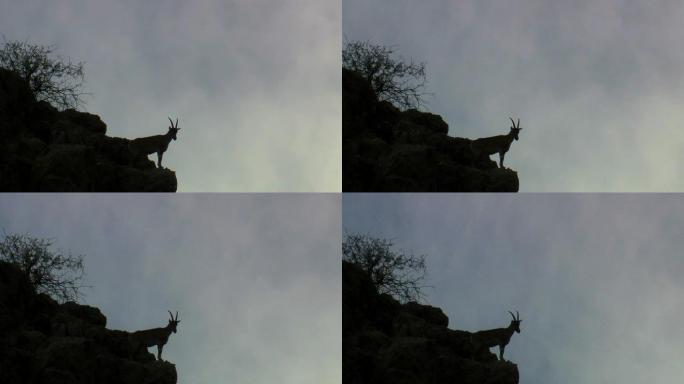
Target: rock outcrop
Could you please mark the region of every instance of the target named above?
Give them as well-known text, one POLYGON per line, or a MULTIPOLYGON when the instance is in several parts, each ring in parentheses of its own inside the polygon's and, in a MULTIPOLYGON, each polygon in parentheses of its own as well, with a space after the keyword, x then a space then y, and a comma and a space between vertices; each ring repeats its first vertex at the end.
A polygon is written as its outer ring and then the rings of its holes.
POLYGON ((36 293, 24 273, 11 264, 0 262, 0 383, 69 384, 91 383, 114 384, 175 384, 178 378, 174 364, 158 360, 144 349, 136 348, 129 341, 127 332, 106 329, 106 317, 96 308, 69 302, 60 305, 46 295, 36 293))
POLYGON ((387 294, 379 294, 364 271, 352 264, 343 261, 343 384, 434 384, 449 383, 472 384, 517 384, 519 379, 517 366, 511 362, 501 361, 487 349, 477 348, 471 343, 470 332, 447 329, 448 319, 441 309, 415 303, 401 304, 387 294))
POLYGON ((86 192, 105 191, 120 192, 175 192, 177 187, 175 172, 167 169, 157 169, 152 161, 143 156, 134 157, 128 149, 128 139, 106 136, 106 124, 96 115, 73 110, 59 111, 46 102, 37 101, 26 83, 12 72, 0 68, 0 191, 27 191, 86 192))
POLYGON ((440 191, 467 192, 518 192, 519 180, 516 172, 509 169, 499 169, 496 163, 486 158, 476 158, 472 153, 469 139, 447 136, 448 126, 440 116, 415 110, 401 111, 388 102, 379 100, 364 78, 353 72, 343 69, 342 83, 343 101, 343 192, 376 192, 435 192, 440 191))

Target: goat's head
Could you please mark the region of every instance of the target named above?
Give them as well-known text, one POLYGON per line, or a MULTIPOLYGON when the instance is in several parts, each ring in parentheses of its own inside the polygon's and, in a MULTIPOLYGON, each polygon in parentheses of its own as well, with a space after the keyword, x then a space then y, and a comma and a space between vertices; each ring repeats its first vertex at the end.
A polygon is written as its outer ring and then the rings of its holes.
POLYGON ((180 320, 178 320, 178 312, 176 312, 176 314, 175 319, 171 311, 168 311, 171 317, 169 320, 168 326, 175 334, 177 331, 177 326, 180 322, 180 320))
POLYGON ((515 332, 520 333, 520 324, 522 320, 520 320, 518 311, 516 311, 516 315, 514 315, 510 310, 509 312, 513 318, 509 327, 511 327, 513 328, 515 332), (517 318, 516 316, 517 314, 517 318))
POLYGON ((512 134, 515 140, 519 140, 518 134, 522 128, 520 128, 520 120, 518 117, 517 126, 516 124, 513 119, 514 118, 508 118, 511 120, 512 124, 510 132, 511 136, 512 134))
POLYGON ((176 120, 175 125, 174 123, 171 119, 170 117, 168 118, 171 124, 171 125, 167 134, 169 134, 173 140, 177 140, 177 132, 181 129, 179 128, 178 127, 178 117, 176 120))

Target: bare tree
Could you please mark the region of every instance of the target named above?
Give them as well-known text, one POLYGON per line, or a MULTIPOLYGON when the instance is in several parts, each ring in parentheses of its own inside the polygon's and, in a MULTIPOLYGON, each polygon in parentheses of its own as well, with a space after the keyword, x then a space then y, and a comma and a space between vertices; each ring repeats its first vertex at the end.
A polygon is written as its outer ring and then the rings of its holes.
POLYGON ((366 41, 345 41, 342 53, 343 68, 356 72, 365 78, 380 99, 389 101, 402 109, 419 108, 424 104, 423 96, 427 94, 423 91, 427 82, 424 62, 415 62, 411 59, 405 61, 401 56, 394 58, 395 49, 387 46, 372 44, 366 41))
POLYGON ((52 249, 53 240, 37 238, 24 234, 6 234, 0 245, 0 259, 16 265, 27 274, 30 282, 38 292, 45 293, 62 302, 69 301, 75 301, 81 297, 80 289, 84 287, 81 283, 84 276, 83 256, 76 256, 52 249))
POLYGON ((70 59, 63 59, 59 56, 53 54, 55 48, 51 45, 47 46, 36 45, 23 41, 10 41, 4 40, 4 46, 0 51, 0 67, 14 72, 27 82, 37 99, 47 101, 59 109, 76 108, 83 103, 82 96, 88 94, 81 91, 84 81, 84 62, 72 63, 70 59))
POLYGON ((342 246, 344 260, 356 264, 370 275, 371 280, 379 292, 390 294, 402 302, 417 301, 423 298, 422 289, 426 287, 421 284, 424 279, 426 271, 425 260, 425 255, 406 254, 401 250, 394 250, 392 241, 361 234, 346 234, 342 246))

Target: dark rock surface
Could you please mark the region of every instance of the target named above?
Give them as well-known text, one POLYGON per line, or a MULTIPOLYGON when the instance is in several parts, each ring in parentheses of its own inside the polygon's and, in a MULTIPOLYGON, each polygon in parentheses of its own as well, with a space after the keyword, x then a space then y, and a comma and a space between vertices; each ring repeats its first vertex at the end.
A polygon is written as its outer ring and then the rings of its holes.
POLYGON ((24 274, 12 264, 0 262, 0 383, 9 384, 21 383, 44 384, 116 383, 123 384, 176 384, 177 374, 173 364, 155 359, 154 355, 131 345, 127 332, 105 329, 106 317, 96 308, 70 302, 60 305, 44 294, 37 294, 24 274))
POLYGON ((401 111, 388 102, 379 100, 363 78, 353 72, 343 69, 343 192, 375 191, 380 192, 422 192, 451 191, 518 192, 519 180, 516 172, 510 169, 499 169, 494 161, 475 157, 471 152, 469 139, 447 136, 448 124, 438 115, 415 110, 401 111))
POLYGON ((176 173, 168 169, 157 169, 154 163, 144 156, 133 157, 128 148, 128 139, 106 136, 106 124, 96 115, 73 110, 59 111, 46 102, 37 102, 27 85, 12 72, 0 68, 0 191, 28 191, 91 192, 98 191, 175 192, 177 187, 176 173))
POLYGON ((448 319, 441 309, 416 303, 401 304, 387 294, 378 294, 366 273, 354 265, 343 261, 343 384, 432 384, 443 383, 478 384, 517 384, 519 379, 517 366, 511 362, 501 361, 487 349, 476 349, 470 341, 470 332, 447 329, 448 319))

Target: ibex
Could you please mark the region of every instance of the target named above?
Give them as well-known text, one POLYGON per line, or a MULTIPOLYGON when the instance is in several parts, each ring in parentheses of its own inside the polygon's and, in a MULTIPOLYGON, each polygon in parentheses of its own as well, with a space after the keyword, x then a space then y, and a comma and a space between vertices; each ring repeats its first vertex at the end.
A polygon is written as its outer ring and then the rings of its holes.
POLYGON ((506 345, 508 344, 514 332, 520 333, 520 328, 519 328, 521 321, 519 317, 518 311, 516 311, 517 318, 510 310, 509 312, 513 318, 513 319, 507 328, 499 328, 488 330, 479 331, 472 334, 471 341, 477 346, 491 348, 499 345, 499 360, 504 361, 503 356, 506 345))
POLYGON ((177 133, 180 129, 178 126, 178 119, 176 119, 175 126, 170 117, 169 118, 171 125, 167 133, 163 135, 157 135, 146 137, 138 138, 130 141, 128 145, 129 150, 136 156, 139 154, 149 155, 156 152, 158 157, 158 167, 162 169, 162 161, 163 153, 166 151, 171 140, 177 140, 177 133))
POLYGON ((513 125, 507 135, 500 135, 484 138, 477 139, 471 142, 470 146, 471 150, 477 157, 482 156, 489 156, 496 153, 499 153, 500 160, 499 164, 500 168, 503 168, 504 156, 509 149, 513 140, 519 140, 518 134, 522 128, 520 128, 520 119, 518 119, 517 127, 512 117, 510 119, 513 125))
POLYGON ((174 319, 173 314, 169 311, 171 318, 166 327, 156 328, 145 330, 137 331, 131 334, 130 336, 132 340, 147 348, 157 345, 158 351, 157 359, 161 361, 161 356, 164 344, 165 346, 171 333, 177 333, 177 326, 180 321, 178 318, 178 311, 174 319))

